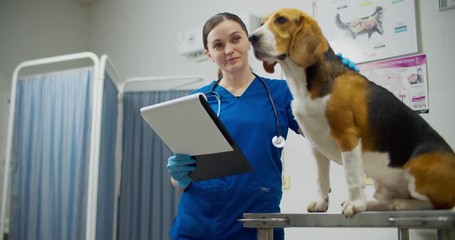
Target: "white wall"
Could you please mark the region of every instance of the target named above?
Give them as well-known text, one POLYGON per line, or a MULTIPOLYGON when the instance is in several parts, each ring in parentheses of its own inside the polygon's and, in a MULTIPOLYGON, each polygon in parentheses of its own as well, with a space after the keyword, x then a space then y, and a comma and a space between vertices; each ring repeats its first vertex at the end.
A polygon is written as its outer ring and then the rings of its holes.
POLYGON ((454 72, 455 64, 455 48, 454 44, 455 34, 455 9, 438 12, 438 1, 429 1, 419 0, 420 7, 419 11, 420 21, 420 28, 422 48, 422 52, 427 54, 427 67, 429 83, 429 92, 430 114, 423 116, 447 141, 455 150, 455 129, 452 125, 455 120, 455 109, 451 104, 455 102, 455 76, 454 72))
MULTIPOLYGON (((7 119, 8 114, 4 114, 0 114, 0 190, 2 189, 3 183, 3 172, 5 160, 5 154, 7 130, 7 119)), ((9 98, 8 100, 10 86, 9 82, 5 80, 7 79, 1 74, 0 75, 0 111, 1 113, 5 113, 8 111, 9 103, 8 105, 9 98)), ((1 192, 0 196, 2 196, 1 192)))
POLYGON ((12 1, 7 0, 0 0, 0 32, 1 36, 0 53, 0 72, 5 78, 10 79, 14 69, 20 62, 33 59, 82 51, 87 51, 89 45, 90 11, 89 6, 78 3, 76 0, 66 1, 41 0, 37 1, 19 0, 12 1))
MULTIPOLYGON (((26 60, 83 51, 92 51, 100 55, 105 53, 109 55, 123 77, 197 74, 213 80, 216 76, 216 66, 211 62, 192 62, 177 54, 179 38, 187 29, 200 28, 208 17, 220 11, 228 11, 243 15, 250 13, 261 15, 280 7, 298 7, 311 13, 311 1, 293 0, 274 1, 270 0, 233 0, 229 1, 213 0, 176 0, 166 1, 134 0, 130 1, 100 0, 91 5, 85 5, 75 0, 69 1, 40 0, 36 1, 18 0, 14 1, 0 0, 0 112, 6 112, 11 78, 14 67, 21 62, 26 60)), ((424 116, 455 149, 455 129, 451 126, 455 119, 455 110, 449 105, 455 101, 455 82, 453 70, 455 61, 455 48, 452 43, 455 38, 455 10, 438 12, 438 0, 417 0, 417 12, 420 29, 420 41, 423 53, 427 54, 430 103, 430 113, 424 116)), ((285 174, 291 177, 291 188, 283 191, 282 212, 304 213, 314 191, 314 162, 309 153, 308 141, 291 133, 285 152, 285 174)), ((396 229, 309 229, 294 228, 286 230, 287 239, 364 239, 397 239, 396 229)), ((346 196, 344 179, 340 167, 333 165, 331 204, 329 211, 340 212, 339 204, 346 196)), ((0 161, 4 162, 7 114, 0 114, 0 161)), ((426 231, 413 232, 412 236, 420 236, 416 239, 434 239, 434 233, 426 231)), ((371 186, 366 190, 371 194, 371 186)), ((348 57, 350 53, 342 53, 348 57)))
POLYGON ((196 0, 189 1, 185 0, 161 1, 135 0, 133 3, 129 1, 101 1, 94 6, 92 17, 91 48, 99 54, 107 52, 121 73, 124 77, 173 75, 190 74, 203 75, 211 79, 216 77, 217 68, 212 62, 206 61, 200 63, 189 61, 177 54, 179 38, 187 29, 199 28, 202 36, 202 25, 210 16, 222 11, 230 11, 242 15, 249 13, 262 15, 279 7, 298 7, 311 10, 311 1, 290 0, 282 1, 267 1, 267 5, 262 0, 251 0, 247 1, 237 0, 228 1, 196 0))

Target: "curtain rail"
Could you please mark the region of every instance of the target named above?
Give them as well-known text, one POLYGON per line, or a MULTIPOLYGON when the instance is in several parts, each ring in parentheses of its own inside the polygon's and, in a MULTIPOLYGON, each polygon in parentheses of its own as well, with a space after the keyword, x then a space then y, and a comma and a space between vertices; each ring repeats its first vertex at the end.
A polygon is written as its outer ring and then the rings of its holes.
MULTIPOLYGON (((101 69, 107 71, 110 75, 114 77, 114 79, 112 79, 117 88, 119 90, 122 84, 122 79, 123 79, 119 73, 118 69, 111 60, 108 56, 108 55, 105 54, 101 56, 100 61, 100 65, 101 69)), ((99 73, 102 74, 104 73, 99 73)))
MULTIPOLYGON (((113 240, 117 239, 118 208, 120 193, 121 175, 122 153, 122 136, 123 116, 122 107, 118 103, 117 126, 116 144, 115 155, 115 195, 114 204, 113 225, 112 224, 113 233, 112 231, 113 240)), ((118 91, 117 101, 120 101, 120 92, 119 90, 122 85, 122 78, 120 75, 118 70, 109 57, 105 54, 101 56, 101 69, 104 69, 109 75, 113 77, 111 79, 116 87, 118 91)))
POLYGON ((129 91, 128 87, 135 84, 148 83, 154 83, 168 81, 185 81, 184 83, 177 85, 174 86, 164 90, 172 90, 187 86, 198 82, 205 82, 206 78, 202 76, 196 75, 189 75, 185 76, 158 76, 154 77, 150 76, 140 77, 129 78, 121 85, 119 89, 122 94, 127 91, 129 91))

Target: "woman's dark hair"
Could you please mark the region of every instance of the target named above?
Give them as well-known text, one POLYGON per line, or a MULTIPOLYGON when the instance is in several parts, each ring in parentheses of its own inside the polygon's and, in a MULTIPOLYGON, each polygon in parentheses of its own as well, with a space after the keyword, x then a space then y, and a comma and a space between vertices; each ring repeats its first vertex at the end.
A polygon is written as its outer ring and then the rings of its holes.
POLYGON ((217 25, 226 20, 231 20, 237 22, 245 32, 248 37, 248 32, 246 27, 244 23, 237 15, 230 13, 226 12, 222 12, 215 15, 208 19, 204 25, 202 34, 204 47, 207 51, 207 37, 208 35, 217 25))

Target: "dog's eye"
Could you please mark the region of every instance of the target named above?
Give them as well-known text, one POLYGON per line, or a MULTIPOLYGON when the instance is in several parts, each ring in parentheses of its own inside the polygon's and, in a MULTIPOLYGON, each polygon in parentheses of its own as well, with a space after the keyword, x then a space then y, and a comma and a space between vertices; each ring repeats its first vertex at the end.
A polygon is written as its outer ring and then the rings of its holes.
POLYGON ((278 24, 283 24, 288 22, 288 19, 284 17, 279 17, 275 19, 275 22, 278 24))

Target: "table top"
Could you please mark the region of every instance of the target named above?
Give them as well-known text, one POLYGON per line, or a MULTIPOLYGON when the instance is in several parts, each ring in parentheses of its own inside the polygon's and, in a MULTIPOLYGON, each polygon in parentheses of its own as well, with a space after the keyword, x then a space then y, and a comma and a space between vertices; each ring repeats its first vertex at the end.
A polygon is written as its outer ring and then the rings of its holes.
POLYGON ((436 228, 440 229, 447 228, 455 228, 455 211, 451 210, 427 210, 425 211, 391 211, 365 212, 357 213, 351 218, 347 218, 340 213, 250 213, 244 213, 242 219, 238 220, 244 224, 244 227, 255 228, 276 227, 280 228, 295 227, 384 227, 419 228, 436 228))

